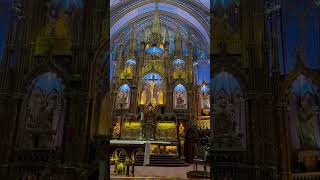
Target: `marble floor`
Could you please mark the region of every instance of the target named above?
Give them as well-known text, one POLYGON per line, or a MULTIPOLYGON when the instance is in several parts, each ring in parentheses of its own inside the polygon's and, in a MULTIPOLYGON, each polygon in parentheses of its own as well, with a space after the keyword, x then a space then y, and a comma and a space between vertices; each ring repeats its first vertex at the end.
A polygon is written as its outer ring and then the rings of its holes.
MULTIPOLYGON (((111 176, 111 179, 126 179, 126 180, 130 179, 134 179, 157 180, 172 180, 170 179, 179 180, 187 180, 187 172, 192 171, 194 166, 190 165, 186 167, 163 167, 143 166, 139 166, 135 167, 135 177, 115 176, 111 176)), ((199 165, 198 166, 198 170, 203 170, 203 166, 199 165)), ((111 166, 110 171, 112 175, 112 173, 114 169, 114 166, 111 166)), ((211 168, 207 167, 208 171, 211 168)))

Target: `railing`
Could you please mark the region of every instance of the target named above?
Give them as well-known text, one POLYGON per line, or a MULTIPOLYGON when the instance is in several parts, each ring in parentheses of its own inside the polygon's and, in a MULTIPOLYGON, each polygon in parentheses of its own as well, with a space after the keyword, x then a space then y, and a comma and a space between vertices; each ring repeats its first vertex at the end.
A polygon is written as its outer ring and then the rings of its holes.
POLYGON ((52 150, 48 150, 42 149, 44 150, 39 149, 36 149, 32 150, 20 150, 16 151, 16 161, 21 162, 44 162, 51 161, 55 160, 60 159, 61 155, 60 153, 52 150))
POLYGON ((221 179, 226 178, 224 179, 241 180, 275 180, 276 178, 276 172, 274 168, 261 168, 254 166, 242 165, 238 164, 238 165, 230 163, 224 163, 222 164, 216 164, 216 167, 212 169, 211 175, 213 176, 213 179, 221 179))
POLYGON ((320 180, 320 172, 309 172, 305 173, 293 173, 292 176, 292 180, 320 180))

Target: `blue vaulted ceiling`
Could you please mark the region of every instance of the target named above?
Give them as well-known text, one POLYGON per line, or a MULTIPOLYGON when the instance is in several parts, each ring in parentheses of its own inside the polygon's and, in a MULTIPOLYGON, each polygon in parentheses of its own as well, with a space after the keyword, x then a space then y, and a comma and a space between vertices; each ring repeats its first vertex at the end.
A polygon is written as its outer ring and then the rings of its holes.
MULTIPOLYGON (((110 34, 111 40, 111 45, 113 53, 111 55, 111 60, 115 60, 116 57, 117 47, 121 41, 121 37, 123 38, 125 46, 127 45, 133 30, 137 33, 138 42, 140 41, 142 35, 142 31, 150 27, 152 22, 152 16, 156 7, 156 2, 159 9, 160 19, 163 28, 162 33, 165 34, 166 28, 169 32, 170 42, 169 52, 172 53, 174 48, 174 36, 175 30, 179 27, 181 31, 181 36, 185 41, 188 37, 188 33, 191 32, 191 37, 195 51, 194 52, 196 55, 195 60, 201 60, 196 67, 198 75, 197 78, 199 85, 204 80, 209 83, 210 79, 210 72, 208 56, 209 52, 210 42, 209 31, 210 33, 210 13, 209 15, 210 4, 210 0, 196 0, 192 1, 188 0, 157 0, 159 1, 127 0, 123 1, 119 0, 110 0, 111 16, 110 15, 111 30, 110 34), (201 53, 200 49, 205 51, 201 53)), ((184 46, 183 53, 188 55, 188 49, 185 43, 184 46)), ((139 53, 140 49, 139 42, 138 45, 138 55, 139 53)), ((115 63, 111 63, 113 67, 115 63)))

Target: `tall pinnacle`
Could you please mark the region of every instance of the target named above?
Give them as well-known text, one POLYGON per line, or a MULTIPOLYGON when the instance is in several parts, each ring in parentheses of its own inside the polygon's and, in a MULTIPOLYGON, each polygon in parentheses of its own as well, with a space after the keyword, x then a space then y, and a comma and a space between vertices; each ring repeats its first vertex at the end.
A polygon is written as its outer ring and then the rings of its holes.
POLYGON ((160 33, 161 28, 160 25, 161 27, 160 23, 159 10, 158 5, 156 2, 156 6, 155 13, 153 18, 152 27, 152 33, 160 33))

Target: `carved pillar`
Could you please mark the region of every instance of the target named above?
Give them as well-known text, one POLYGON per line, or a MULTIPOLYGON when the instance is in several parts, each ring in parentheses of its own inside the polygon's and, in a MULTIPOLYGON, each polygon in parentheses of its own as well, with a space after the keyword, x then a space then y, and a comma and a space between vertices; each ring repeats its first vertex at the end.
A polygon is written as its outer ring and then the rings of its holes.
POLYGON ((110 177, 110 160, 109 162, 110 156, 109 150, 110 146, 110 136, 108 135, 99 135, 95 137, 92 138, 94 139, 92 145, 90 146, 94 146, 95 152, 94 150, 95 158, 95 163, 98 167, 98 172, 96 173, 94 178, 100 180, 105 180, 105 179, 110 177))
POLYGON ((8 103, 8 100, 5 94, 0 94, 0 138, 1 136, 0 141, 0 162, 5 162, 6 160, 5 151, 7 150, 8 144, 8 133, 9 135, 8 128, 8 117, 6 112, 8 103))
POLYGON ((91 99, 86 98, 87 94, 86 92, 80 93, 75 86, 68 92, 67 99, 67 104, 68 106, 66 115, 67 115, 65 122, 65 131, 64 133, 66 137, 64 156, 67 163, 82 163, 87 160, 88 144, 89 136, 88 132, 90 131, 90 121, 89 115, 91 114, 89 110, 92 105, 91 99))
POLYGON ((171 90, 167 91, 167 96, 166 100, 167 100, 166 112, 168 113, 172 112, 173 108, 173 91, 170 89, 171 90))
POLYGON ((282 105, 277 106, 276 109, 276 117, 278 124, 277 133, 278 141, 279 141, 278 148, 279 146, 278 155, 278 166, 279 170, 280 180, 291 180, 291 158, 290 141, 288 121, 288 110, 286 105, 280 104, 282 105))
POLYGON ((23 98, 24 97, 19 94, 15 94, 13 98, 12 99, 14 103, 12 103, 12 111, 11 109, 12 116, 7 120, 11 120, 13 121, 9 123, 9 132, 10 130, 9 139, 8 137, 9 141, 8 149, 6 155, 8 160, 11 161, 15 158, 14 157, 15 147, 18 135, 19 130, 19 126, 20 114, 22 108, 23 98))
POLYGON ((132 114, 136 114, 137 110, 137 104, 138 100, 137 102, 138 95, 137 88, 135 87, 131 87, 131 94, 130 105, 129 110, 130 108, 130 113, 132 114))

